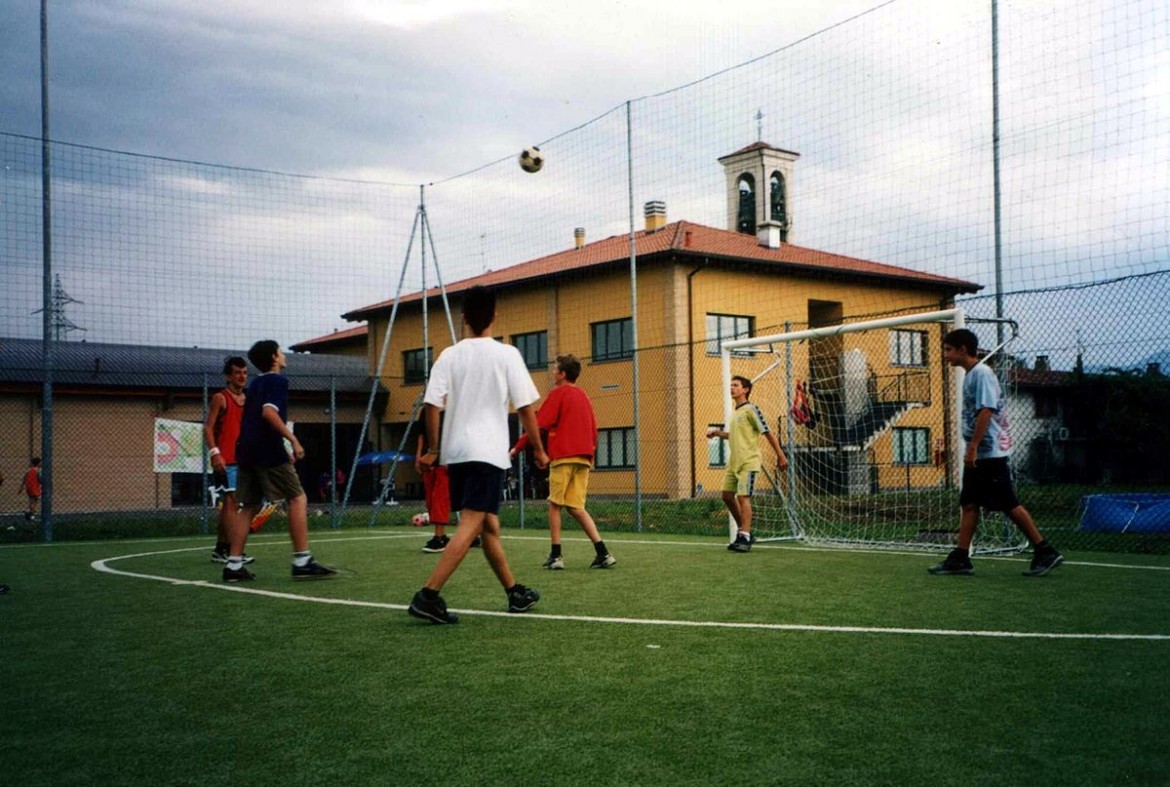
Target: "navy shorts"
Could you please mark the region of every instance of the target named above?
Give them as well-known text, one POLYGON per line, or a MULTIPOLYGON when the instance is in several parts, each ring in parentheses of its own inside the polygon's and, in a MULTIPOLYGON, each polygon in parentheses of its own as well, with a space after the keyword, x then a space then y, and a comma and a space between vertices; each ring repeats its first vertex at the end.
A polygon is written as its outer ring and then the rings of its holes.
POLYGON ((978 459, 973 467, 964 467, 960 496, 960 506, 975 505, 991 511, 1009 511, 1020 505, 1013 483, 1008 457, 986 459, 978 459))
POLYGON ((501 468, 482 462, 451 463, 447 467, 450 492, 451 508, 454 512, 466 509, 494 514, 498 513, 502 495, 502 489, 505 471, 501 468))

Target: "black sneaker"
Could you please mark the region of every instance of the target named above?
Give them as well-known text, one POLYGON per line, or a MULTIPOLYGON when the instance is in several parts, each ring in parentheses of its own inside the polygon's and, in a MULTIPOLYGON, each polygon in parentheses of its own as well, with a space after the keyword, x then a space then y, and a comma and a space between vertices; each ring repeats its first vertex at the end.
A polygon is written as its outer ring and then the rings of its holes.
POLYGON ((422 551, 426 553, 442 553, 449 542, 448 536, 434 536, 422 547, 422 551))
POLYGON ((1029 569, 1022 573, 1025 576, 1032 576, 1036 577, 1043 576, 1063 563, 1063 556, 1057 551, 1052 548, 1035 552, 1029 569))
POLYGON ((533 607, 540 599, 540 595, 536 590, 517 584, 514 590, 508 593, 508 612, 515 613, 522 613, 527 611, 533 607))
POLYGON ((222 578, 224 582, 234 583, 238 582, 255 580, 255 576, 247 569, 243 567, 237 570, 231 569, 225 565, 222 574, 222 578))
POLYGON ((563 556, 553 556, 551 553, 543 564, 543 568, 551 570, 563 570, 565 567, 563 556))
POLYGON ((291 571, 293 580, 310 580, 327 579, 335 577, 337 574, 336 570, 329 568, 318 563, 312 558, 306 565, 300 567, 293 565, 291 571))
POLYGON ((929 573, 937 575, 970 575, 974 574, 974 569, 969 556, 958 550, 952 550, 943 561, 938 564, 928 568, 929 573))
POLYGON ((751 551, 753 541, 747 534, 739 533, 734 541, 728 545, 727 550, 735 552, 747 553, 751 551))
POLYGON ((616 559, 609 553, 601 556, 597 556, 590 564, 589 568, 594 569, 604 569, 612 567, 617 563, 616 559))
POLYGON ((408 613, 414 617, 430 621, 436 624, 456 624, 459 619, 457 615, 448 612, 445 601, 440 597, 430 600, 426 598, 421 590, 414 595, 408 609, 408 613))

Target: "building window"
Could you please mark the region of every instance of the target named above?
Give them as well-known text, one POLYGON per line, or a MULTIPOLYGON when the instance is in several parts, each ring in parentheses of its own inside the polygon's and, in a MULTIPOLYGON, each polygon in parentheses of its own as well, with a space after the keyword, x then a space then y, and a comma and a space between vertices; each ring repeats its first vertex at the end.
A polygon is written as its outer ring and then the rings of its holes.
POLYGON ((418 384, 426 382, 427 376, 430 368, 433 364, 433 348, 427 348, 425 352, 422 348, 403 351, 403 380, 404 384, 418 384))
POLYGON ((631 318, 621 319, 591 324, 592 338, 592 361, 603 361, 632 358, 633 354, 633 327, 631 318))
MULTIPOLYGON (((754 327, 754 318, 750 316, 719 314, 707 313, 706 318, 706 354, 711 355, 719 355, 721 351, 720 343, 725 340, 749 337, 753 335, 754 327)), ((737 352, 731 354, 738 356, 750 355, 745 352, 737 352)))
POLYGON ((889 337, 890 353, 890 364, 901 366, 923 367, 927 366, 927 335, 926 331, 906 330, 891 330, 889 337))
POLYGON ((755 182, 752 175, 744 173, 738 180, 738 187, 739 201, 736 226, 738 232, 752 235, 756 234, 756 208, 755 182))
POLYGON ((1056 418, 1059 414, 1059 401, 1057 396, 1050 392, 1038 391, 1034 393, 1034 418, 1056 418))
POLYGON ((929 464, 929 458, 930 430, 926 428, 900 428, 896 427, 892 430, 893 448, 893 465, 924 465, 929 464))
POLYGON ((603 429, 598 430, 598 440, 597 453, 594 466, 598 469, 634 468, 636 452, 635 445, 635 429, 631 427, 603 429))
POLYGON ((785 180, 783 174, 775 170, 770 177, 770 203, 771 207, 770 216, 771 220, 781 224, 781 240, 786 242, 788 222, 787 213, 785 180))
MULTIPOLYGON (((728 455, 727 446, 727 441, 720 437, 716 436, 708 439, 708 464, 712 467, 726 467, 728 455)), ((724 425, 721 423, 717 424, 708 424, 708 429, 714 429, 723 430, 724 425)))
POLYGON ((547 331, 521 334, 512 335, 512 343, 520 352, 528 369, 532 370, 548 368, 547 331))

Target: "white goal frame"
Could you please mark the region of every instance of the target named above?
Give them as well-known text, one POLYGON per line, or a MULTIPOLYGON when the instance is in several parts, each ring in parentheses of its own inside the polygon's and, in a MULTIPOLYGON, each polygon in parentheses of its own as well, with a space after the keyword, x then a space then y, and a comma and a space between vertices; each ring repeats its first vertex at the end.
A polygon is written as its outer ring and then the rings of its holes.
MULTIPOLYGON (((722 390, 724 399, 724 423, 730 424, 733 416, 734 406, 728 393, 732 376, 732 352, 760 352, 759 346, 783 343, 790 348, 792 343, 818 338, 926 322, 951 323, 956 329, 965 327, 965 312, 958 307, 950 309, 902 315, 888 318, 739 339, 731 339, 720 342, 722 390)), ((961 368, 955 368, 951 401, 951 423, 959 423, 964 372, 961 368)), ((952 440, 952 467, 961 468, 964 447, 961 440, 952 440)), ((737 534, 737 527, 734 518, 728 513, 729 539, 734 542, 737 534)), ((793 524, 793 539, 801 539, 800 524, 791 513, 791 501, 788 505, 793 524)), ((774 363, 758 375, 757 379, 772 370, 778 364, 774 363)), ((793 392, 788 390, 788 402, 792 401, 793 392)))

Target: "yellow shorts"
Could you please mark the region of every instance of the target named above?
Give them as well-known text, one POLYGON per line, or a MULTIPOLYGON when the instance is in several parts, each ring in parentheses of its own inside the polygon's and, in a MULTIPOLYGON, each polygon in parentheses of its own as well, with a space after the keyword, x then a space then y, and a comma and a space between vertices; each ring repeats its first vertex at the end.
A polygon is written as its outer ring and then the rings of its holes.
POLYGON ((588 480, 591 466, 583 462, 568 461, 552 465, 549 472, 549 502, 564 507, 575 509, 580 509, 585 507, 588 480))
POLYGON ((745 496, 749 497, 753 494, 756 479, 759 469, 743 466, 737 469, 728 467, 724 475, 722 492, 733 492, 738 496, 745 496))

